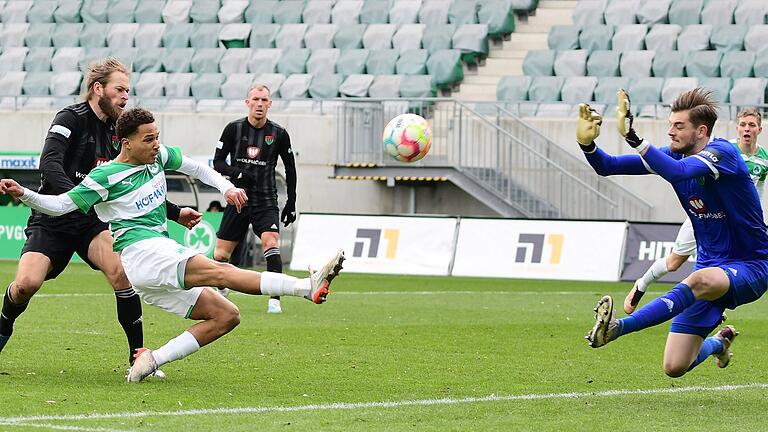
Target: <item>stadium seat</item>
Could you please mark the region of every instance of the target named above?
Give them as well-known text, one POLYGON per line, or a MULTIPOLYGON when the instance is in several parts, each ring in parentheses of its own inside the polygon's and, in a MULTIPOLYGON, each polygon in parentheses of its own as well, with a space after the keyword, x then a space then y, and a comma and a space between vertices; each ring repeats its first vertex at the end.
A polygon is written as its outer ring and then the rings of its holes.
POLYGON ((316 0, 307 2, 302 13, 302 22, 306 24, 327 24, 331 22, 331 14, 333 3, 331 0, 316 0))
POLYGON ((190 17, 193 23, 218 23, 218 12, 221 7, 221 3, 220 0, 195 0, 190 10, 190 17))
POLYGON ((114 23, 132 23, 136 22, 135 17, 135 11, 138 5, 138 0, 112 0, 107 10, 107 22, 114 23))
MULTIPOLYGON (((0 96, 17 96, 21 95, 25 77, 27 73, 19 71, 5 72, 0 71, 0 96)), ((0 64, 0 70, 2 67, 0 64)))
POLYGON ((84 50, 80 47, 64 47, 56 50, 56 51, 51 60, 51 67, 54 72, 61 72, 78 71, 80 62, 84 55, 84 50))
POLYGON ((701 23, 700 15, 703 7, 704 0, 673 0, 668 11, 669 23, 684 26, 699 24, 701 23))
POLYGON ((48 23, 34 23, 30 25, 24 38, 24 46, 30 47, 48 47, 52 46, 52 34, 56 24, 48 23))
POLYGON ((221 96, 220 91, 220 87, 225 79, 225 75, 218 73, 200 73, 194 78, 190 86, 190 90, 193 97, 200 98, 218 98, 221 96))
POLYGON ((250 38, 250 48, 275 48, 275 41, 281 26, 276 24, 261 24, 253 26, 250 38))
MULTIPOLYGON (((79 61, 78 66, 80 71, 85 71, 90 64, 99 62, 111 54, 111 50, 106 47, 99 48, 83 49, 83 54, 79 61)), ((128 50, 133 48, 122 48, 119 50, 128 50)), ((158 68, 159 70, 159 63, 158 68)))
POLYGON ((218 22, 223 24, 238 23, 245 23, 245 11, 250 3, 246 0, 228 0, 230 1, 225 1, 217 13, 218 22))
POLYGON ((166 97, 179 98, 186 98, 191 96, 191 84, 196 75, 193 73, 168 73, 164 88, 164 93, 166 97))
POLYGON ((506 0, 479 0, 477 12, 478 23, 488 25, 488 36, 496 39, 500 39, 505 36, 515 31, 515 15, 510 2, 506 0))
POLYGON ((722 53, 718 51, 695 51, 687 54, 686 59, 686 76, 691 77, 703 78, 706 77, 720 77, 720 66, 722 53))
POLYGON ((463 60, 469 62, 474 62, 478 56, 486 56, 489 51, 488 28, 487 24, 465 24, 459 26, 453 36, 452 41, 453 49, 458 49, 462 51, 463 55, 463 60))
POLYGON ((280 97, 283 99, 300 99, 307 98, 310 84, 312 80, 312 76, 308 74, 290 74, 283 83, 280 88, 280 97))
POLYGON ((312 49, 334 48, 333 39, 339 28, 339 25, 335 24, 314 24, 309 27, 304 35, 304 43, 307 48, 312 49))
POLYGON ((600 77, 594 92, 594 101, 607 104, 615 105, 617 100, 616 91, 621 88, 628 89, 630 88, 630 79, 625 77, 600 77))
POLYGON ((426 62, 427 69, 427 73, 433 77, 433 83, 438 87, 443 87, 450 86, 463 80, 464 76, 463 67, 461 60, 461 52, 457 50, 441 50, 433 53, 426 62))
POLYGON ((449 23, 454 24, 458 26, 466 24, 475 24, 479 23, 477 15, 477 0, 468 0, 464 1, 453 1, 448 10, 448 19, 449 23))
POLYGON ((647 25, 643 24, 635 24, 633 25, 625 25, 617 28, 611 40, 612 50, 621 51, 632 51, 643 50, 645 47, 644 42, 647 32, 647 25))
POLYGON ((396 66, 400 53, 394 49, 383 49, 379 50, 370 50, 365 65, 366 73, 373 75, 391 75, 396 73, 396 66))
POLYGON ((418 17, 422 4, 422 0, 394 0, 393 4, 389 11, 389 23, 397 25, 414 24, 418 22, 418 17))
POLYGON ((422 35, 422 46, 431 53, 441 49, 452 49, 452 37, 455 32, 456 26, 453 24, 434 24, 426 26, 422 35))
POLYGON ((226 75, 226 79, 220 87, 220 91, 223 98, 228 99, 246 99, 250 87, 256 75, 247 73, 234 73, 226 75))
POLYGON ((22 87, 22 94, 32 96, 46 96, 50 95, 50 83, 53 73, 51 72, 27 72, 22 87))
POLYGON ((760 24, 762 25, 754 25, 749 28, 744 39, 745 50, 757 52, 764 50, 768 45, 768 25, 760 24))
POLYGON ((768 77, 768 56, 764 55, 755 55, 755 62, 753 66, 754 72, 755 77, 768 77))
POLYGON ((283 0, 274 4, 272 11, 273 21, 278 24, 296 24, 301 23, 303 11, 305 4, 302 0, 283 0))
POLYGON ((663 24, 669 22, 668 14, 671 3, 671 0, 644 0, 640 5, 636 12, 636 18, 639 24, 646 24, 650 26, 654 26, 658 24, 663 24))
POLYGON ((652 66, 653 76, 662 77, 683 77, 685 74, 685 53, 677 51, 656 51, 652 66))
POLYGON ((191 71, 197 73, 205 73, 207 74, 220 72, 220 62, 222 58, 227 50, 222 48, 204 48, 200 49, 196 49, 191 62, 191 71))
POLYGON ((425 27, 425 24, 404 24, 399 27, 392 37, 392 47, 397 50, 402 52, 403 51, 413 49, 422 49, 422 39, 425 27))
POLYGON ((367 28, 363 36, 363 47, 367 49, 388 49, 392 48, 392 38, 397 28, 397 26, 393 24, 370 24, 367 28))
POLYGON ((80 12, 83 23, 87 24, 96 23, 108 23, 107 13, 109 6, 109 0, 85 0, 82 5, 80 12))
POLYGON ((366 64, 370 51, 366 49, 349 49, 351 50, 342 51, 340 56, 336 64, 336 70, 338 74, 345 76, 356 74, 364 74, 366 71, 366 64))
POLYGON ((501 102, 520 102, 528 100, 528 92, 533 78, 529 76, 502 76, 497 84, 496 93, 497 100, 501 102))
POLYGON ((244 12, 245 22, 251 24, 267 24, 271 25, 273 22, 272 11, 273 11, 278 0, 261 0, 259 1, 253 1, 249 2, 249 5, 244 12))
POLYGON ((333 48, 312 49, 306 66, 307 72, 314 77, 321 76, 332 75, 336 74, 335 66, 340 54, 340 50, 333 48))
POLYGON ((642 50, 644 51, 626 51, 622 54, 620 62, 620 72, 621 76, 633 78, 650 77, 652 72, 653 59, 655 55, 654 51, 642 50))
POLYGON ((135 22, 142 24, 156 24, 163 23, 162 11, 164 10, 166 2, 165 0, 140 0, 135 9, 134 10, 134 16, 135 22))
MULTIPOLYGON (((113 49, 107 48, 108 54, 109 55, 117 58, 118 59, 131 69, 135 59, 138 54, 139 48, 121 48, 113 49)), ((93 60, 99 60, 99 57, 94 57, 93 60)), ((97 55, 101 55, 101 53, 97 53, 97 55)), ((167 58, 167 56, 163 58, 167 58)))
POLYGON ((354 74, 346 77, 339 87, 339 92, 342 97, 368 97, 368 90, 372 83, 374 77, 371 75, 354 74))
POLYGON ((633 79, 630 82, 628 90, 631 96, 633 104, 641 105, 646 104, 655 104, 661 102, 661 91, 664 84, 664 78, 656 77, 642 77, 633 79))
MULTIPOLYGON (((27 11, 26 22, 33 23, 53 23, 54 21, 53 15, 55 10, 58 5, 59 1, 37 1, 32 3, 32 7, 27 11)), ((1 6, 0 10, 2 10, 1 6)))
POLYGON ((194 48, 216 48, 220 47, 219 36, 222 26, 221 24, 207 23, 202 23, 196 25, 190 37, 190 45, 194 48))
POLYGON ((678 36, 677 45, 679 51, 692 51, 709 50, 712 27, 711 25, 686 25, 678 36))
POLYGON ((367 25, 363 24, 352 24, 350 25, 345 25, 340 27, 334 37, 334 46, 342 50, 363 48, 363 37, 366 31, 367 25))
POLYGON ((569 25, 553 25, 548 32, 547 43, 549 50, 572 50, 579 49, 579 36, 581 32, 580 27, 569 25))
POLYGON ((699 84, 701 87, 713 90, 715 99, 723 103, 728 103, 730 99, 730 90, 732 86, 732 80, 729 78, 699 78, 699 84))
POLYGON ((666 105, 671 105, 674 100, 682 93, 696 88, 699 84, 699 78, 683 77, 678 77, 676 78, 667 78, 662 88, 661 95, 661 102, 666 105))
POLYGON ((748 26, 762 25, 768 22, 768 1, 764 0, 755 0, 751 1, 739 1, 734 12, 734 20, 736 24, 748 26))
POLYGON ((46 72, 51 71, 51 62, 54 52, 54 48, 48 47, 44 47, 42 48, 30 48, 24 62, 24 70, 30 72, 46 72))
POLYGON ((719 26, 725 26, 733 24, 734 15, 734 11, 737 4, 738 0, 720 0, 716 1, 709 1, 705 3, 701 11, 701 24, 710 24, 715 28, 719 26))
POLYGON ((389 22, 389 17, 390 1, 365 0, 360 11, 360 22, 363 24, 384 24, 389 22))
POLYGON ((69 2, 65 1, 64 2, 60 2, 54 12, 54 19, 57 24, 74 23, 81 23, 82 19, 80 14, 81 2, 77 1, 73 1, 69 2))
POLYGON ((730 51, 724 53, 720 65, 720 73, 722 77, 728 77, 736 79, 754 76, 753 67, 755 60, 755 53, 750 51, 730 51))
POLYGON ((10 1, 6 3, 5 7, 0 10, 0 22, 6 23, 27 23, 27 14, 33 5, 33 1, 14 0, 16 1, 10 1))
POLYGON ((398 75, 376 75, 368 90, 369 97, 376 98, 400 98, 400 87, 402 79, 402 76, 398 75))
POLYGON ((525 76, 550 76, 554 75, 554 64, 556 53, 555 51, 547 50, 529 50, 524 58, 522 68, 525 76))
POLYGON ((579 37, 579 44, 580 48, 588 51, 603 50, 611 50, 612 48, 611 41, 614 34, 614 27, 605 25, 592 25, 588 27, 582 28, 579 37))
MULTIPOLYGON (((165 56, 166 49, 160 48, 150 49, 144 49, 138 50, 133 65, 133 70, 136 72, 162 72, 162 61, 165 56)), ((216 63, 216 67, 218 67, 218 63, 216 63)))
POLYGON ((229 23, 227 24, 222 24, 218 36, 219 42, 219 46, 222 46, 226 48, 235 48, 237 49, 249 47, 250 35, 252 28, 251 24, 242 23, 229 23))
POLYGON ((28 54, 29 48, 23 47, 11 47, 9 48, 3 48, 2 53, 0 53, 0 72, 7 72, 22 71, 27 54, 28 54))
POLYGON ((429 55, 427 51, 422 49, 417 50, 410 50, 401 52, 399 58, 396 63, 396 73, 399 75, 421 75, 427 73, 426 63, 429 55))
POLYGON ((363 4, 363 0, 346 0, 344 1, 337 1, 334 5, 331 12, 331 22, 342 27, 353 24, 360 24, 360 15, 363 4))
POLYGON ((252 50, 245 48, 233 48, 229 49, 226 49, 220 61, 219 67, 221 72, 225 74, 243 74, 247 73, 248 64, 252 54, 252 50))
POLYGON ((582 0, 577 3, 572 15, 574 24, 581 28, 585 28, 594 25, 600 25, 605 23, 604 18, 604 12, 607 2, 606 0, 582 0))
POLYGON ((553 68, 555 76, 570 77, 585 76, 586 74, 587 51, 583 50, 568 50, 557 52, 555 60, 553 64, 553 68))
POLYGON ((191 67, 192 59, 195 53, 194 48, 176 48, 166 50, 166 54, 162 60, 164 71, 171 73, 187 73, 192 71, 191 67))
POLYGON ((190 23, 180 23, 176 24, 166 24, 161 38, 163 47, 170 48, 185 48, 190 47, 190 36, 194 30, 195 25, 190 23))
POLYGON ((604 16, 604 20, 607 25, 621 26, 626 25, 635 24, 637 23, 636 12, 639 6, 639 0, 625 0, 621 1, 612 1, 607 4, 603 12, 604 16))
POLYGON ((561 97, 562 101, 572 104, 577 104, 593 100, 594 90, 599 79, 595 77, 571 77, 566 79, 561 90, 561 97))
POLYGON ((275 48, 264 48, 260 49, 254 50, 248 65, 248 72, 253 73, 258 75, 267 73, 270 74, 275 73, 277 69, 277 65, 281 57, 283 51, 275 48))
POLYGON ((164 97, 164 89, 167 78, 167 73, 163 72, 152 72, 150 73, 142 73, 140 78, 135 86, 135 92, 138 97, 164 97))
POLYGON ((23 47, 25 43, 25 36, 29 28, 30 24, 26 23, 5 23, 0 28, 0 47, 23 47))
POLYGON ((529 14, 535 11, 538 6, 539 0, 511 0, 510 3, 513 9, 513 10, 523 12, 529 14))
POLYGON ((271 73, 267 74, 262 74, 256 75, 256 78, 254 80, 254 84, 258 83, 267 86, 270 90, 272 95, 277 95, 280 87, 286 78, 283 74, 271 73))
POLYGON ((729 95, 730 103, 739 106, 750 106, 763 105, 765 101, 766 78, 738 78, 733 81, 734 82, 729 95))
POLYGON ((163 46, 163 37, 166 26, 165 24, 152 23, 150 24, 140 24, 138 29, 133 37, 134 46, 138 48, 157 48, 163 46))
POLYGON ((739 25, 720 25, 713 28, 710 38, 710 44, 714 49, 724 51, 738 51, 744 49, 744 40, 747 29, 745 26, 739 25))
POLYGON ((92 48, 107 47, 107 42, 106 37, 109 32, 110 25, 105 23, 88 23, 84 25, 79 38, 79 44, 81 47, 92 48))
POLYGON ((275 39, 275 47, 283 49, 297 49, 305 47, 304 40, 304 36, 307 30, 307 24, 283 24, 275 39))
POLYGON ((167 24, 172 24, 187 23, 191 22, 190 14, 193 4, 192 0, 173 0, 166 3, 162 10, 162 15, 163 21, 167 24))
POLYGON ((49 87, 51 95, 59 97, 60 96, 76 95, 80 92, 81 88, 82 74, 79 72, 64 72, 60 73, 54 73, 51 78, 49 87))
MULTIPOLYGON (((112 24, 107 35, 107 45, 111 48, 125 48, 134 46, 134 38, 139 29, 139 24, 133 23, 121 23, 119 24, 112 24)), ((154 46, 158 47, 159 45, 154 46)))
POLYGON ((620 75, 620 62, 621 54, 619 51, 603 50, 598 50, 591 53, 586 64, 588 76, 608 77, 620 75))
POLYGON ((677 49, 677 40, 678 36, 682 30, 681 26, 674 24, 655 24, 646 35, 645 40, 646 49, 657 51, 669 51, 677 49))
POLYGON ((452 0, 424 0, 419 11, 418 18, 418 22, 428 26, 435 25, 441 25, 448 24, 448 12, 451 6, 452 0))
POLYGON ((401 77, 400 88, 400 95, 404 98, 416 98, 435 97, 437 90, 432 81, 432 77, 428 75, 405 75, 401 77))
POLYGON ((546 76, 534 76, 528 91, 529 100, 537 102, 555 102, 561 100, 561 90, 566 79, 562 77, 546 76))
POLYGON ((308 89, 308 93, 311 98, 322 99, 335 98, 339 96, 339 88, 343 80, 343 76, 334 74, 332 75, 324 75, 320 77, 313 76, 308 89))
POLYGON ((289 76, 293 74, 306 74, 306 64, 310 54, 310 50, 305 48, 296 48, 294 49, 289 49, 283 50, 283 53, 278 62, 277 67, 277 72, 289 76))

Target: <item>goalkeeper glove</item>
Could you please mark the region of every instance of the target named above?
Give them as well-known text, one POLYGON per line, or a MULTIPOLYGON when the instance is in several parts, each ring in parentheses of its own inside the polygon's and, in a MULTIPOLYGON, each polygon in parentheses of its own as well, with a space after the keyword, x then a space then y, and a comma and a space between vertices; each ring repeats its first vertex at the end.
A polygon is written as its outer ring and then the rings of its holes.
POLYGON ((579 105, 579 116, 577 120, 576 135, 576 140, 585 152, 591 153, 595 148, 594 140, 599 136, 600 131, 600 127, 602 123, 602 117, 592 108, 587 104, 583 103, 579 105))
POLYGON ((629 96, 624 89, 619 89, 617 93, 617 125, 618 131, 625 139, 630 146, 640 151, 646 147, 647 145, 642 148, 638 149, 643 142, 642 138, 638 137, 633 127, 633 116, 631 112, 631 108, 629 96))

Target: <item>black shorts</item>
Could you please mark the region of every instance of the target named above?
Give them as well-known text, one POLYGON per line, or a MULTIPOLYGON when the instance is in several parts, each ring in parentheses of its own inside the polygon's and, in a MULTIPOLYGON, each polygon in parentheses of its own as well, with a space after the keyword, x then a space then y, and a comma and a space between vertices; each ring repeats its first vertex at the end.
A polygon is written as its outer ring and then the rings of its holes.
POLYGON ((92 240, 103 231, 108 230, 108 225, 96 219, 88 223, 83 224, 80 232, 76 233, 59 231, 54 228, 39 224, 28 226, 25 230, 27 239, 21 253, 22 255, 27 252, 38 252, 49 258, 53 268, 46 276, 46 280, 54 279, 65 269, 72 257, 73 253, 77 253, 93 270, 100 270, 88 258, 88 249, 92 240))
POLYGON ((247 206, 243 208, 241 213, 237 213, 236 209, 234 205, 228 205, 225 209, 217 236, 219 239, 238 242, 243 241, 249 224, 251 225, 254 233, 259 237, 265 232, 272 232, 279 233, 279 209, 276 207, 257 207, 247 206))

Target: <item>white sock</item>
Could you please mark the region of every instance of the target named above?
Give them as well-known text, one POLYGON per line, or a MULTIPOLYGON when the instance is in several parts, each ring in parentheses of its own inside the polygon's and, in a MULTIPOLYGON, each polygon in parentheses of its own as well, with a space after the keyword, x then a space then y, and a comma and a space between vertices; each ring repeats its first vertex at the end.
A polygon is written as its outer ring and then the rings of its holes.
POLYGON ((638 280, 637 285, 638 291, 645 292, 647 287, 651 284, 664 276, 669 273, 666 262, 666 257, 663 257, 656 260, 640 279, 638 280))
POLYGON ((158 367, 169 362, 181 359, 199 350, 200 347, 197 341, 193 335, 187 331, 183 332, 183 333, 167 342, 165 345, 158 349, 151 352, 156 362, 158 367))
POLYGON ((303 297, 309 294, 310 290, 310 278, 299 279, 286 274, 271 272, 261 272, 260 289, 262 295, 273 296, 296 296, 303 297))

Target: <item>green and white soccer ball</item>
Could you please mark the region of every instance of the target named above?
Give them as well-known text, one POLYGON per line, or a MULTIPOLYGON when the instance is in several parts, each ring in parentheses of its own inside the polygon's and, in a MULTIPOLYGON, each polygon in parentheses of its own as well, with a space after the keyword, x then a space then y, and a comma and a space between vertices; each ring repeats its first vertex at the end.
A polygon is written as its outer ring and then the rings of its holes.
POLYGON ((432 139, 432 132, 429 123, 421 116, 414 114, 401 114, 394 118, 386 125, 383 135, 383 142, 386 153, 396 160, 403 162, 414 162, 423 158, 429 151, 432 139))

